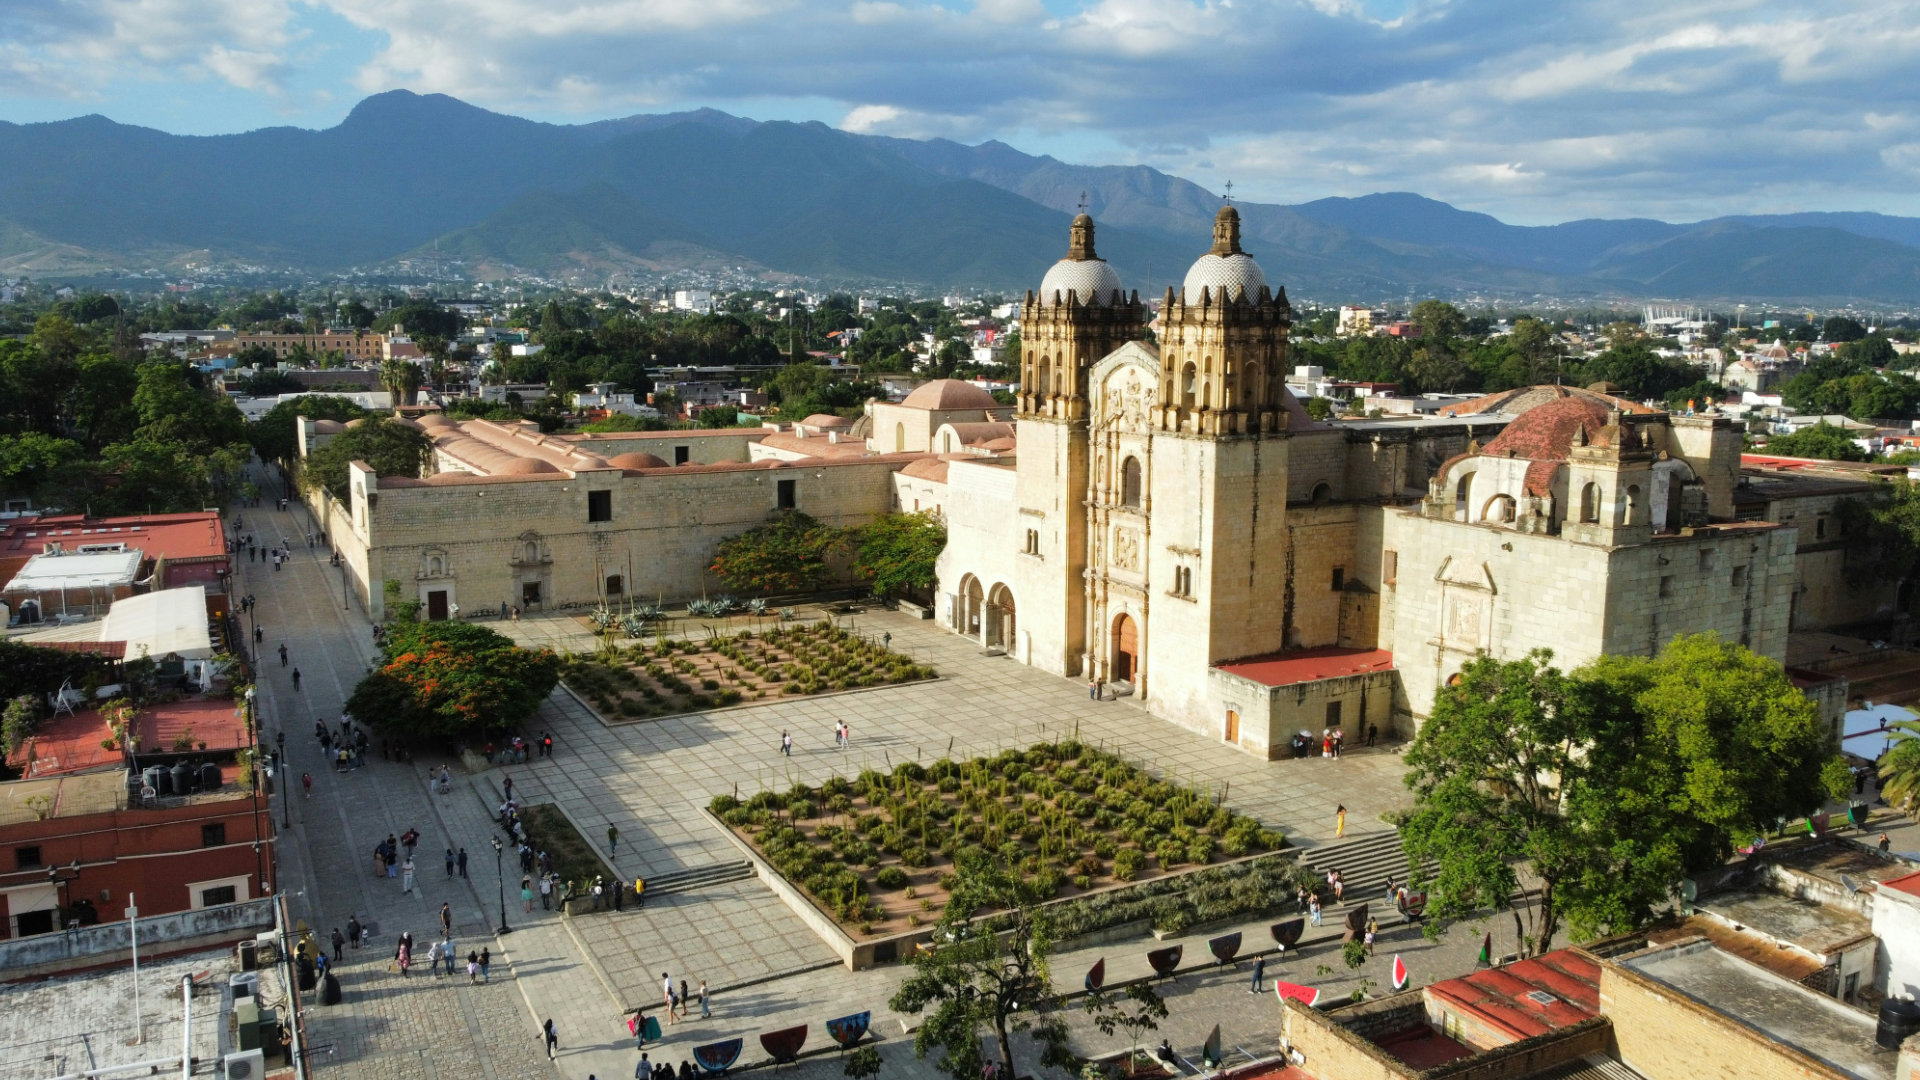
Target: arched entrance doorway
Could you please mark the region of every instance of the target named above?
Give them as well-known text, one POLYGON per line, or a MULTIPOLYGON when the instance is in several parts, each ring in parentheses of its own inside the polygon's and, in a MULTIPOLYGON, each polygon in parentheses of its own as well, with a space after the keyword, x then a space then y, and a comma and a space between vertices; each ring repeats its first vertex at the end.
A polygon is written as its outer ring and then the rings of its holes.
POLYGON ((1123 613, 1114 621, 1112 634, 1111 681, 1131 683, 1137 681, 1139 670, 1138 624, 1128 615, 1123 613))
POLYGON ((989 595, 985 612, 985 644, 990 647, 999 646, 1010 651, 1014 650, 1016 640, 1015 629, 1016 615, 1014 598, 1009 589, 1003 584, 995 586, 989 595))
POLYGON ((977 639, 981 637, 984 596, 982 587, 978 579, 969 575, 963 582, 960 597, 960 615, 959 628, 961 633, 977 639))

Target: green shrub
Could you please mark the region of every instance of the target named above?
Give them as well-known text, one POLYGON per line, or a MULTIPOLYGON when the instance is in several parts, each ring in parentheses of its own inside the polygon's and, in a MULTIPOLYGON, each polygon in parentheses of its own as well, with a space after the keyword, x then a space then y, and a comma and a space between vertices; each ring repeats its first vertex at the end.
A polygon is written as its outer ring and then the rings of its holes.
POLYGON ((701 681, 702 688, 707 691, 716 691, 720 688, 720 684, 717 680, 710 678, 703 678, 701 681))
POLYGON ((712 798, 709 804, 709 810, 717 816, 721 816, 741 805, 739 800, 732 795, 723 793, 712 798))
POLYGON ((1112 838, 1103 835, 1096 837, 1093 843, 1093 854, 1102 859, 1110 859, 1115 857, 1118 846, 1112 838))
POLYGON ((1131 881, 1137 877, 1145 862, 1145 854, 1141 849, 1133 847, 1120 849, 1114 856, 1114 869, 1113 876, 1120 881, 1131 881))
POLYGON ((877 884, 884 888, 893 889, 902 888, 908 884, 908 878, 906 874, 900 867, 888 866, 880 869, 877 873, 875 879, 877 884))
POLYGON ((1153 850, 1156 858, 1164 869, 1170 869, 1178 866, 1187 861, 1187 849, 1176 840, 1168 839, 1159 843, 1153 850))
POLYGON ((780 804, 779 795, 769 790, 763 790, 749 797, 745 804, 748 808, 756 810, 771 809, 780 804))
POLYGON ((788 802, 786 808, 789 815, 795 820, 805 820, 814 816, 814 804, 809 800, 799 799, 788 802))
POLYGON ((1080 874, 1072 877, 1071 882, 1076 889, 1085 890, 1092 888, 1092 877, 1084 874, 1080 874))
POLYGON ((901 851, 900 858, 902 865, 910 867, 923 867, 929 864, 930 859, 925 849, 917 846, 910 846, 901 851))

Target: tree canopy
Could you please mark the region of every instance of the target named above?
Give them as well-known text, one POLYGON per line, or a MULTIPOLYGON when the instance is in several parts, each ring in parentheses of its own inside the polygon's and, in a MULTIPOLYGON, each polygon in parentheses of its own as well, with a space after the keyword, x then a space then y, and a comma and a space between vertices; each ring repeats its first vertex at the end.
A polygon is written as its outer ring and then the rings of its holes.
POLYGON ((1027 1029, 1042 1046, 1041 1065, 1070 1068, 1077 1063, 1069 1051, 1060 1000, 1052 988, 1047 961, 1053 942, 1051 923, 1041 904, 1046 898, 1029 878, 976 850, 963 851, 955 871, 955 885, 933 936, 938 946, 915 955, 912 974, 888 1003, 898 1012, 925 1016, 915 1034, 914 1049, 919 1058, 938 1050, 937 1068, 957 1080, 975 1080, 982 1075, 981 1033, 984 1028, 994 1036, 1003 1075, 1017 1076, 1009 1035, 1027 1029), (975 915, 997 910, 992 929, 974 922, 975 915))
POLYGON ((1547 951, 1564 922, 1584 937, 1639 926, 1668 903, 1680 878, 1721 864, 1736 843, 1852 789, 1845 768, 1833 752, 1814 705, 1794 687, 1779 664, 1710 635, 1677 638, 1656 658, 1604 657, 1567 675, 1552 666, 1546 649, 1510 662, 1482 656, 1463 667, 1458 683, 1443 690, 1405 758, 1416 802, 1403 827, 1402 840, 1414 871, 1430 858, 1440 865, 1429 907, 1431 933, 1486 909, 1508 909, 1519 885, 1517 866, 1526 862, 1541 886, 1527 922, 1513 911, 1525 952, 1547 951))
POLYGON ((469 737, 513 729, 537 709, 559 681, 561 662, 550 649, 524 649, 491 629, 455 621, 402 622, 389 625, 381 666, 360 681, 345 706, 360 721, 380 730, 404 736, 469 737))
POLYGON ((370 414, 348 398, 332 395, 310 395, 278 403, 248 426, 248 436, 256 452, 263 461, 292 461, 298 452, 297 426, 299 416, 343 422, 366 417, 370 414))
POLYGON ((350 497, 350 462, 363 460, 380 476, 418 477, 431 459, 432 443, 423 432, 392 417, 382 416, 369 419, 362 425, 336 435, 324 445, 308 454, 300 478, 301 485, 308 490, 323 489, 343 502, 350 497))
POLYGON ((947 541, 947 529, 937 517, 926 513, 889 513, 875 518, 857 532, 856 571, 871 583, 874 593, 889 597, 924 593, 936 584, 936 562, 947 541))
POLYGON ((819 588, 832 578, 829 558, 844 545, 845 534, 797 510, 777 511, 767 522, 740 535, 721 541, 710 569, 730 588, 751 592, 800 592, 819 588))
POLYGON ((1851 434, 1840 427, 1822 422, 1788 434, 1770 437, 1763 448, 1765 453, 1778 456, 1843 461, 1865 462, 1871 459, 1869 453, 1857 444, 1851 434))

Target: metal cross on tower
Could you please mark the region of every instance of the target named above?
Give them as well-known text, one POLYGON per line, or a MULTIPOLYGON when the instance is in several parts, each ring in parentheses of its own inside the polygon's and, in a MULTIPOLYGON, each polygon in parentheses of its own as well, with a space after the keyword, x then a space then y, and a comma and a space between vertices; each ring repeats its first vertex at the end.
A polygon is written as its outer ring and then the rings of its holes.
POLYGON ((1080 193, 1078 204, 1078 212, 1083 214, 1087 212, 1088 204, 1087 192, 1083 189, 1080 193))
POLYGON ((1230 206, 1232 202, 1232 197, 1233 182, 1229 180, 1224 183, 1225 192, 1223 196, 1223 203, 1230 206))

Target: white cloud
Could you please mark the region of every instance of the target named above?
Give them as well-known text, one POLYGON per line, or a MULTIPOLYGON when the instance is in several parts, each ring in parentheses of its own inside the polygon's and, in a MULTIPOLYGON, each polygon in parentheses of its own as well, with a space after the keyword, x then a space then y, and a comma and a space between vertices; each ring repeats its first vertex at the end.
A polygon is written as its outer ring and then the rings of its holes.
POLYGON ((1020 0, 0 0, 0 97, 99 95, 114 79, 193 79, 273 96, 298 78, 349 94, 397 88, 446 93, 495 109, 561 120, 740 102, 795 102, 853 132, 1007 139, 1026 149, 1099 147, 1102 162, 1142 161, 1271 201, 1408 189, 1526 221, 1593 213, 1704 216, 1787 202, 1920 213, 1914 182, 1920 29, 1915 0, 1236 0, 1084 0, 1071 10, 1020 0), (301 39, 304 20, 323 12, 366 33, 359 54, 316 57, 301 39))

